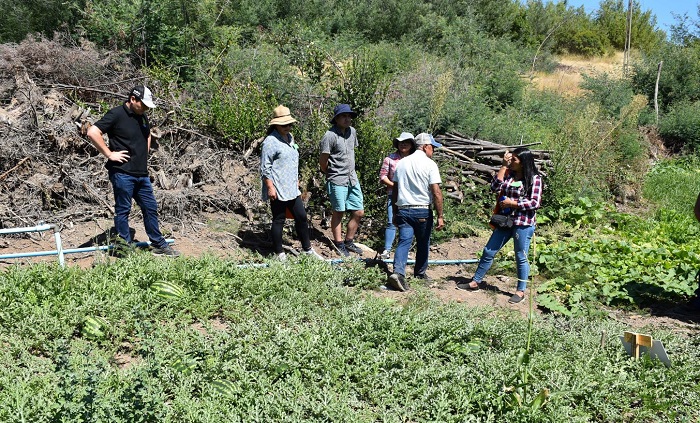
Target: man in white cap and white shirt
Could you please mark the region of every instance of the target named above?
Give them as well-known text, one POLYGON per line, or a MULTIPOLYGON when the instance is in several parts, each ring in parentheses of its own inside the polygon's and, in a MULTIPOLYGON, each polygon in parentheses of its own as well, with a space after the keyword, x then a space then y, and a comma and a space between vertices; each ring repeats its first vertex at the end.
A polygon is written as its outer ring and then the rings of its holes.
POLYGON ((151 138, 149 122, 145 112, 156 107, 150 89, 140 84, 129 91, 127 101, 107 112, 104 117, 91 126, 87 133, 88 138, 101 154, 107 158, 106 166, 114 192, 115 202, 115 213, 114 222, 117 235, 129 246, 132 242, 128 220, 133 198, 142 210, 145 229, 150 241, 153 255, 179 256, 179 252, 175 251, 168 245, 159 228, 157 204, 148 173, 147 163, 151 144, 151 138), (106 133, 109 138, 109 147, 102 136, 106 133))
POLYGON ((443 197, 440 189, 441 179, 438 167, 435 162, 431 159, 434 149, 442 146, 430 134, 420 133, 414 140, 416 151, 399 162, 396 168, 393 179, 394 185, 392 193, 393 202, 394 224, 398 227, 399 239, 394 258, 393 271, 387 281, 387 286, 395 290, 402 291, 408 290, 408 285, 405 280, 405 271, 409 250, 415 235, 416 241, 416 261, 414 267, 414 277, 422 279, 428 279, 426 272, 427 268, 431 233, 434 220, 431 206, 437 214, 437 223, 436 230, 441 230, 445 227, 443 212, 443 197))

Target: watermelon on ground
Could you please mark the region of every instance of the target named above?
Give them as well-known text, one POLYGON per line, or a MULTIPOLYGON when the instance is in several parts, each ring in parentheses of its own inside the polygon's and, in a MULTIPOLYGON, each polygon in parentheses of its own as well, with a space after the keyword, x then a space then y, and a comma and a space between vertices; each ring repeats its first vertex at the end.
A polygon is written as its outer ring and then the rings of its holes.
POLYGON ((83 321, 81 332, 84 337, 90 339, 95 340, 99 340, 105 338, 105 331, 109 324, 104 318, 97 316, 86 316, 83 321))
POLYGON ((184 291, 181 287, 174 283, 165 281, 160 282, 156 282, 151 285, 151 289, 155 291, 158 296, 165 299, 176 299, 181 297, 184 295, 184 291))

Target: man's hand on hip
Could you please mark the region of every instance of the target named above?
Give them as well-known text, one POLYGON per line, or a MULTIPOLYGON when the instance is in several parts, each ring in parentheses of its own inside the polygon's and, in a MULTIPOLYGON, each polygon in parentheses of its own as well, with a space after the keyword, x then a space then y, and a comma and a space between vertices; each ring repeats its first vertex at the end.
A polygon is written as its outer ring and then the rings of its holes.
POLYGON ((124 150, 120 151, 111 151, 108 157, 108 160, 116 162, 123 163, 127 162, 130 158, 128 151, 124 150))

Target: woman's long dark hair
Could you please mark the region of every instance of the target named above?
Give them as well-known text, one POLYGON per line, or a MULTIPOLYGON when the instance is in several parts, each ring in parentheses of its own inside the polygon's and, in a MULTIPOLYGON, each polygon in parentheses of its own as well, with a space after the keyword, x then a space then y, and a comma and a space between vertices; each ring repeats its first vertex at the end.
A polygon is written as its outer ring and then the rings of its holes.
POLYGON ((534 157, 529 149, 524 147, 518 147, 511 153, 519 159, 522 171, 522 180, 524 189, 523 193, 529 198, 531 198, 533 181, 534 176, 539 175, 539 172, 535 164, 534 157))

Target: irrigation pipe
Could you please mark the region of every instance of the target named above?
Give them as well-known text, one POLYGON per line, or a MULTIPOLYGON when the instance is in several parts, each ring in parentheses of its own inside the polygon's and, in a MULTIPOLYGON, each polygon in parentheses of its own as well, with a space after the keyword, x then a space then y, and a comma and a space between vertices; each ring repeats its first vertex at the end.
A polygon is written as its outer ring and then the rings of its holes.
MULTIPOLYGON (((32 252, 9 254, 0 255, 0 260, 7 259, 23 258, 67 254, 84 253, 102 250, 110 250, 114 248, 113 244, 112 245, 101 246, 67 249, 62 249, 32 252)), ((133 245, 141 248, 150 246, 150 242, 138 242, 133 245)), ((174 239, 166 239, 166 243, 170 244, 174 243, 174 239)), ((64 264, 61 258, 58 259, 62 267, 64 264)), ((18 232, 10 232, 13 233, 20 233, 18 232)))
MULTIPOLYGON (((480 261, 477 259, 452 259, 448 260, 428 260, 428 265, 455 265, 464 264, 477 263, 480 261)), ((351 259, 331 259, 327 261, 329 261, 332 263, 340 263, 346 261, 354 261, 351 259)), ((375 261, 381 261, 385 263, 393 263, 393 259, 378 259, 375 261)), ((366 262, 371 262, 376 260, 364 258, 359 260, 366 262)), ((415 259, 407 260, 407 264, 415 264, 415 259)))
POLYGON ((16 228, 0 229, 0 235, 7 234, 38 232, 42 232, 54 229, 54 237, 56 245, 56 250, 53 251, 51 255, 57 255, 60 266, 64 268, 65 262, 64 256, 65 252, 62 247, 62 243, 60 235, 60 231, 56 225, 40 222, 39 224, 33 227, 24 227, 16 228))

